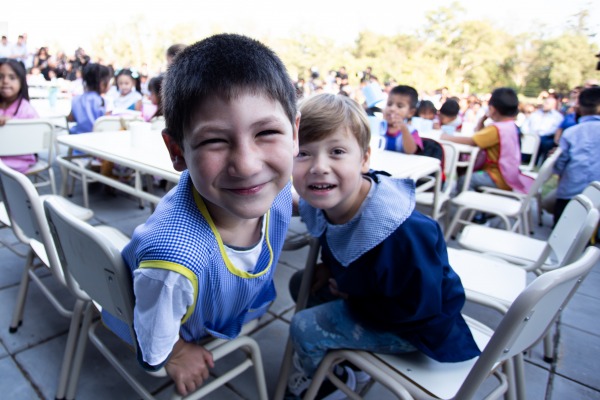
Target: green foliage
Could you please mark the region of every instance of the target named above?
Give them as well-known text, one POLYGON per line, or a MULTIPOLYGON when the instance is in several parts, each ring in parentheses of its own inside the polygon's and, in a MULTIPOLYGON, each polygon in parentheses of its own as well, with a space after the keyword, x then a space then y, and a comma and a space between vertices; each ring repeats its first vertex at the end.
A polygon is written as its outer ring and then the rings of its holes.
MULTIPOLYGON (((360 77, 358 73, 370 65, 381 84, 390 80, 414 86, 422 92, 431 92, 446 85, 452 93, 486 93, 499 86, 511 86, 526 96, 535 97, 542 90, 553 89, 559 92, 565 92, 594 75, 598 47, 590 41, 587 25, 588 11, 582 11, 574 15, 575 20, 563 34, 545 38, 541 32, 513 34, 496 27, 492 21, 460 19, 465 11, 456 3, 430 11, 422 28, 416 32, 387 36, 368 31, 360 32, 353 45, 342 46, 327 38, 299 32, 294 37, 257 37, 276 51, 284 61, 293 78, 309 79, 312 68, 317 68, 323 79, 330 70, 338 70, 340 66, 345 66, 350 76, 350 84, 358 87, 360 77)), ((180 24, 166 28, 153 26, 142 16, 136 16, 124 25, 108 24, 105 31, 95 39, 91 53, 106 63, 112 63, 116 68, 128 66, 140 67, 146 62, 150 71, 158 72, 165 69, 165 49, 173 43, 192 43, 211 34, 223 31, 218 25, 205 25, 180 24)))

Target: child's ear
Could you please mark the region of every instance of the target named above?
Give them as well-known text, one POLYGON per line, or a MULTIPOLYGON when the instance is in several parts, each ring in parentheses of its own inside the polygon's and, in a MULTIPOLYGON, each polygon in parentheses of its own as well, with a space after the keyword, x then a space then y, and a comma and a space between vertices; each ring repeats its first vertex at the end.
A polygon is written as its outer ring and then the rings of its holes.
POLYGON ((370 165, 371 147, 369 146, 365 152, 362 159, 361 164, 361 173, 364 174, 368 173, 370 169, 370 165))
POLYGON ((178 171, 184 171, 187 167, 185 160, 183 156, 183 152, 180 145, 164 130, 162 134, 163 139, 167 148, 168 149, 173 166, 174 169, 178 171))
POLYGON ((298 139, 299 126, 301 118, 301 114, 298 110, 296 116, 293 126, 293 154, 295 158, 298 154, 299 150, 299 137, 298 139))

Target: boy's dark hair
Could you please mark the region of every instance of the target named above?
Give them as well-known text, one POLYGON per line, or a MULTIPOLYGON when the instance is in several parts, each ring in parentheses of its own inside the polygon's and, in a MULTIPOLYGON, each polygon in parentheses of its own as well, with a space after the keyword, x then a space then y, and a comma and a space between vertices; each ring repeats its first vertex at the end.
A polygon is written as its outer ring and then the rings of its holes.
POLYGON ((139 92, 141 92, 141 82, 139 73, 136 71, 128 68, 124 68, 120 70, 119 69, 115 76, 115 85, 118 87, 117 81, 120 76, 128 76, 134 81, 134 85, 135 89, 139 92))
POLYGON ((399 95, 408 96, 410 99, 410 109, 416 109, 418 101, 418 92, 413 87, 406 85, 400 85, 395 87, 390 91, 389 95, 399 95))
POLYGON ((458 102, 452 99, 447 99, 442 105, 440 109, 440 114, 450 117, 455 117, 459 114, 460 108, 458 102))
MULTIPOLYGON (((26 78, 27 73, 23 62, 19 61, 15 59, 7 58, 0 58, 0 66, 6 64, 15 72, 19 81, 20 85, 20 90, 18 96, 20 102, 22 98, 29 101, 28 86, 26 78)), ((19 106, 17 109, 21 106, 19 102, 19 106)))
POLYGON ((162 105, 162 101, 161 92, 163 79, 163 75, 158 75, 158 76, 151 78, 148 84, 148 90, 151 92, 156 94, 158 98, 157 107, 156 111, 152 117, 163 116, 162 105))
POLYGON ((495 89, 492 93, 489 101, 489 105, 493 106, 502 116, 512 117, 517 115, 519 110, 519 101, 516 92, 510 88, 504 87, 495 89))
POLYGON ((187 46, 184 44, 174 44, 170 46, 167 49, 166 53, 167 57, 169 57, 173 58, 183 50, 187 46))
POLYGON ((432 102, 428 100, 424 100, 419 103, 417 110, 416 115, 419 116, 423 113, 429 111, 433 112, 435 115, 437 112, 437 110, 433 102, 432 102))
POLYGON ((108 67, 97 63, 88 63, 83 69, 82 74, 82 78, 84 82, 86 90, 95 92, 100 94, 100 84, 105 81, 108 82, 112 74, 112 70, 108 67))
POLYGON ((600 87, 596 86, 582 90, 579 96, 578 105, 579 111, 580 116, 595 115, 600 114, 600 87))
POLYGON ((293 125, 296 114, 296 91, 283 63, 273 51, 263 44, 246 36, 234 34, 218 34, 186 47, 177 57, 166 73, 163 83, 162 93, 163 109, 166 126, 165 132, 181 145, 184 137, 184 131, 188 128, 193 116, 199 105, 213 97, 218 96, 229 101, 248 91, 254 94, 263 95, 279 103, 293 125))

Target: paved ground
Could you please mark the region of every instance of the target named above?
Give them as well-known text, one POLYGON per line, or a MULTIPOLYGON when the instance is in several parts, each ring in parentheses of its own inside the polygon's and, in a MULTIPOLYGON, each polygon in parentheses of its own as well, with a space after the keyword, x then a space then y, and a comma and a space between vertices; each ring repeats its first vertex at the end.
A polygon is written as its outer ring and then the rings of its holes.
MULTIPOLYGON (((58 314, 35 285, 31 285, 28 295, 23 324, 15 334, 9 334, 8 328, 25 259, 10 251, 5 245, 16 241, 10 229, 0 229, 0 329, 0 399, 53 399, 69 322, 58 314)), ((542 360, 540 344, 526 357, 527 398, 532 400, 551 399, 600 399, 600 323, 600 265, 596 265, 563 314, 561 323, 557 330, 556 362, 549 364, 542 360)), ((294 305, 288 293, 287 282, 296 270, 303 268, 307 249, 283 253, 275 277, 278 297, 252 336, 259 342, 264 360, 269 393, 274 391, 288 331, 289 321, 294 305)), ((105 399, 134 399, 138 397, 91 344, 87 351, 78 389, 78 398, 86 400, 105 399)), ((139 210, 137 201, 121 194, 107 195, 99 183, 91 186, 90 206, 95 212, 93 223, 111 224, 130 236, 135 227, 149 217, 150 209, 139 210)), ((207 398, 213 399, 257 399, 251 373, 247 372, 238 379, 207 398)), ((150 385, 159 398, 167 398, 172 389, 162 380, 157 380, 138 370, 129 350, 115 340, 113 344, 123 359, 129 359, 132 369, 150 385)), ((464 312, 495 326, 500 316, 480 307, 468 303, 464 312)), ((44 279, 68 305, 73 301, 69 293, 46 275, 44 279)), ((368 399, 387 399, 393 396, 383 388, 376 384, 367 395, 368 399)), ((548 237, 549 231, 547 220, 544 228, 536 227, 536 237, 548 237)), ((236 355, 217 363, 216 373, 226 367, 236 355)), ((296 232, 303 232, 303 224, 295 220, 291 229, 296 232)), ((81 204, 80 190, 78 186, 73 200, 81 204)), ((24 246, 17 245, 17 249, 24 252, 24 246)))

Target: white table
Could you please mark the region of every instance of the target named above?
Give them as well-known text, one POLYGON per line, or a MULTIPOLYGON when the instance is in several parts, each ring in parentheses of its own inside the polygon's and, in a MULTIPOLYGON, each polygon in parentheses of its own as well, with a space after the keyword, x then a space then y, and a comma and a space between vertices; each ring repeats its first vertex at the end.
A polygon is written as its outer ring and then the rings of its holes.
MULTIPOLYGON (((80 173, 130 194, 157 204, 160 198, 142 189, 141 175, 146 174, 160 177, 174 183, 178 182, 180 173, 174 170, 167 150, 164 144, 160 131, 152 131, 142 136, 134 135, 129 131, 112 131, 58 136, 57 143, 96 157, 129 167, 135 171, 135 181, 134 186, 109 178, 91 170, 79 166, 70 161, 68 156, 57 156, 57 162, 64 168, 80 173)), ((436 173, 436 191, 439 190, 441 171, 439 160, 429 157, 404 154, 398 152, 375 150, 371 156, 371 168, 388 172, 394 177, 403 178, 409 178, 415 180, 436 173)), ((62 194, 66 194, 67 182, 66 175, 62 185, 62 194)), ((417 190, 426 190, 422 188, 417 190)))
POLYGON ((131 168, 135 171, 133 186, 105 176, 99 173, 80 166, 70 161, 68 156, 57 156, 57 162, 67 171, 63 170, 62 194, 65 195, 67 191, 68 176, 66 172, 70 170, 82 174, 113 187, 119 190, 156 204, 160 201, 160 197, 143 190, 142 175, 148 175, 157 176, 168 181, 176 183, 179 181, 180 172, 174 170, 166 147, 163 141, 160 131, 151 131, 142 137, 133 134, 129 131, 110 131, 106 132, 89 133, 58 136, 57 141, 59 145, 64 145, 72 149, 131 168))

